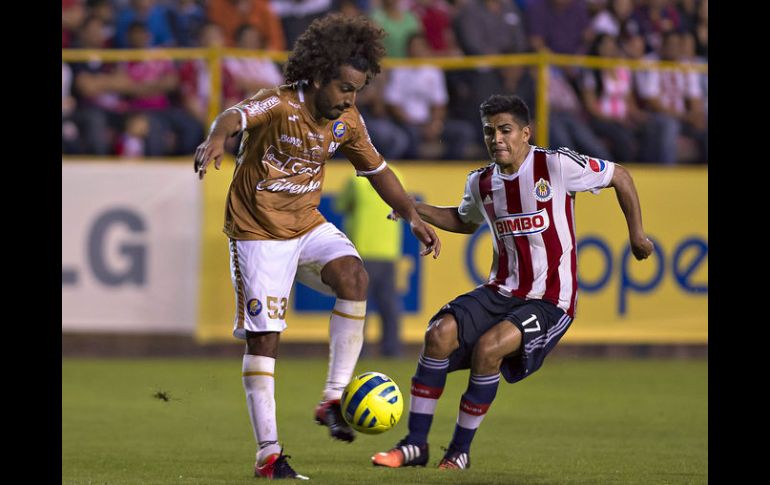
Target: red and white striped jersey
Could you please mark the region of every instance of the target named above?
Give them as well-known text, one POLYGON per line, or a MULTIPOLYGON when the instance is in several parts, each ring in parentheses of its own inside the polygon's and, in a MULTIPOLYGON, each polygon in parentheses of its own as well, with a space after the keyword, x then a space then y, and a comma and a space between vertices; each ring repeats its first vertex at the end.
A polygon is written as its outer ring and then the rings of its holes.
POLYGON ((473 172, 468 176, 463 199, 458 208, 459 217, 465 222, 487 223, 492 233, 494 252, 489 279, 486 285, 507 296, 513 295, 525 299, 542 299, 553 303, 574 319, 577 296, 577 274, 574 212, 575 206, 575 192, 588 191, 596 193, 611 182, 615 167, 615 163, 586 156, 565 148, 550 151, 533 145, 518 172, 510 175, 502 174, 494 163, 473 172))

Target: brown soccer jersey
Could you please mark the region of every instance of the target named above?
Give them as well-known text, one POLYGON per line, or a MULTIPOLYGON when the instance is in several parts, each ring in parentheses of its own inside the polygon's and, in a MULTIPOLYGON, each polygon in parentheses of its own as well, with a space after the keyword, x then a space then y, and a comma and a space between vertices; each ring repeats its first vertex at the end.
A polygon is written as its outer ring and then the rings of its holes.
POLYGON ((332 157, 337 149, 341 149, 360 175, 374 174, 385 168, 386 163, 371 143, 362 118, 356 108, 352 107, 336 120, 315 121, 305 105, 301 86, 288 85, 262 91, 232 108, 239 111, 246 125, 227 199, 224 231, 230 238, 240 240, 291 239, 303 235, 326 220, 318 209, 324 175, 325 162, 332 157))

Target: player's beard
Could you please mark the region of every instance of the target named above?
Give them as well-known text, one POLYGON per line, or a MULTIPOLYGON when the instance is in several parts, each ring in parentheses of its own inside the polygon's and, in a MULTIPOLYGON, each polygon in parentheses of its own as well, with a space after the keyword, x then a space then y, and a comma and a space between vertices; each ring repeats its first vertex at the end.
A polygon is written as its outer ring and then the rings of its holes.
POLYGON ((316 107, 319 113, 325 118, 330 120, 334 120, 338 118, 343 114, 344 110, 342 107, 332 105, 328 97, 324 95, 323 91, 318 91, 318 94, 316 98, 316 107))

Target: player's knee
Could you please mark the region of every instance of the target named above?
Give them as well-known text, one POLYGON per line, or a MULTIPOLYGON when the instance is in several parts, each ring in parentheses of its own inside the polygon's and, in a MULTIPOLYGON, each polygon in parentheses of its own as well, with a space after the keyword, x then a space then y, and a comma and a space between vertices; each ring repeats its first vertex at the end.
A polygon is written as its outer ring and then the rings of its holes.
POLYGON ((368 274, 362 264, 357 265, 351 265, 343 273, 340 282, 340 290, 338 293, 344 293, 351 296, 346 299, 358 300, 362 300, 366 299, 369 282, 368 274))
POLYGON ((326 267, 322 273, 322 278, 335 292, 338 298, 359 301, 365 300, 369 283, 368 273, 359 259, 351 257, 329 266, 328 271, 326 267))
POLYGON ((430 324, 425 336, 425 355, 432 358, 447 358, 459 345, 457 334, 457 325, 453 315, 444 315, 430 324))
POLYGON ((275 358, 277 355, 277 349, 280 337, 278 332, 251 332, 247 331, 246 346, 246 353, 252 355, 261 355, 275 358))

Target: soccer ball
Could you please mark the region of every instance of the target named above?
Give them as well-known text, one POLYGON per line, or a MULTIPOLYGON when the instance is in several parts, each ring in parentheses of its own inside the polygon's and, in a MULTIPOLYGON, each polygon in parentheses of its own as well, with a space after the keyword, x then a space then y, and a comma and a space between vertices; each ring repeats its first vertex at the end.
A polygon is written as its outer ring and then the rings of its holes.
POLYGON ((384 374, 376 372, 366 372, 353 378, 344 390, 341 399, 341 405, 343 417, 351 427, 365 434, 380 434, 392 428, 398 423, 403 411, 403 397, 401 391, 394 381, 384 374))

